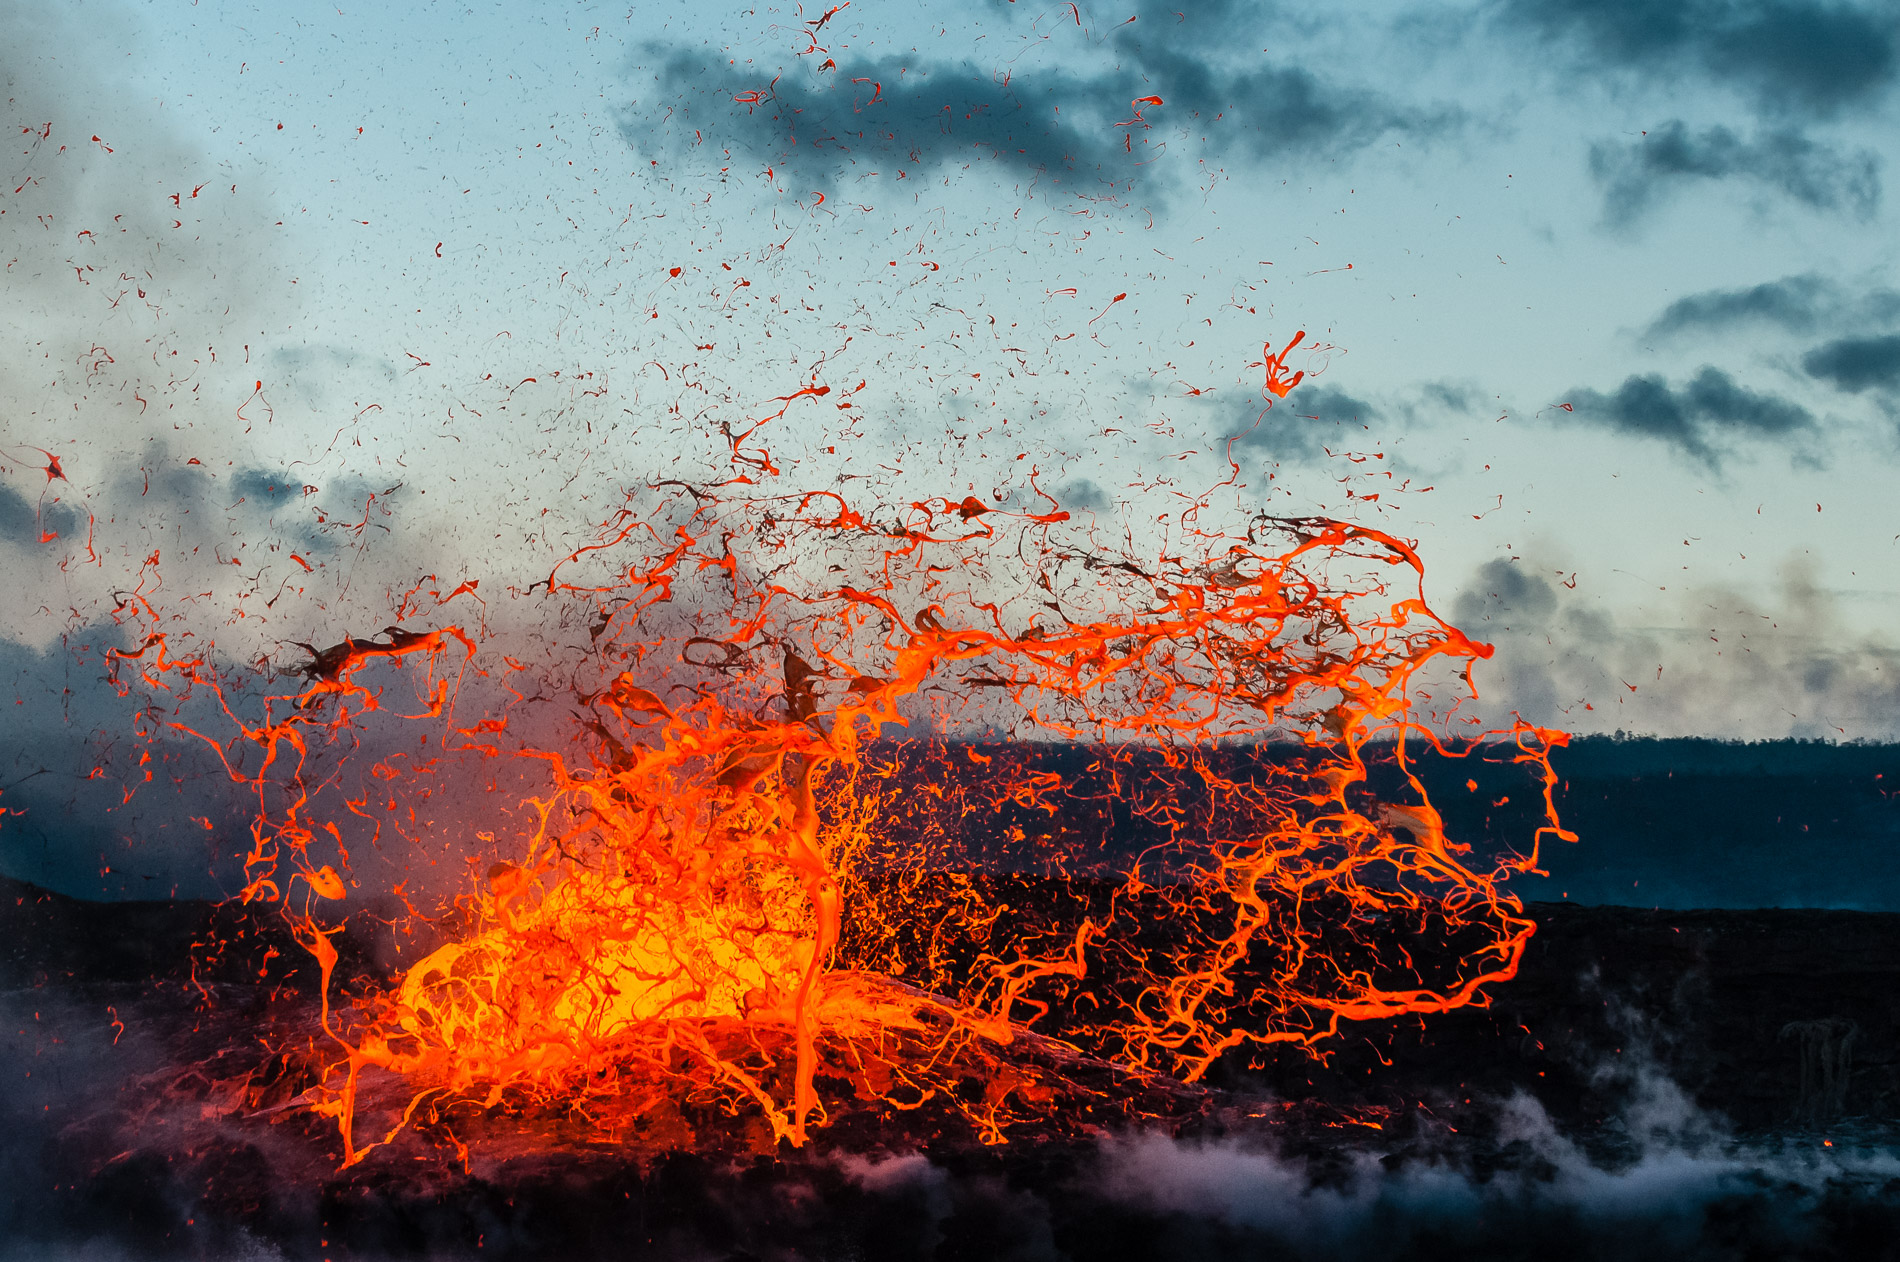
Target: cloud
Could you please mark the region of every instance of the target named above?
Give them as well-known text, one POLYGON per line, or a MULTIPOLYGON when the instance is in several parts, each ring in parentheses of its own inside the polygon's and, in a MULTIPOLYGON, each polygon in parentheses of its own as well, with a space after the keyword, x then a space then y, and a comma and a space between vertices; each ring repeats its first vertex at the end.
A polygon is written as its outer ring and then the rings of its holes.
POLYGON ((1331 386, 1307 386, 1296 390, 1261 414, 1250 409, 1240 420, 1242 431, 1232 444, 1235 454, 1256 448, 1274 459, 1299 459, 1320 456, 1328 442, 1337 442, 1349 424, 1357 431, 1363 422, 1380 416, 1379 408, 1331 386))
POLYGON ((825 190, 847 176, 918 174, 983 158, 1015 171, 1065 183, 1092 176, 1110 185, 1133 178, 1157 159, 1157 147, 1192 138, 1197 153, 1239 151, 1259 160, 1337 159, 1391 134, 1434 135, 1458 125, 1456 110, 1407 107, 1372 89, 1343 85, 1301 65, 1220 64, 1237 15, 1222 5, 1187 22, 1170 11, 1164 23, 1131 25, 1111 43, 1121 65, 1101 71, 1021 68, 1007 75, 971 64, 859 57, 817 74, 803 64, 764 83, 741 81, 727 60, 672 45, 650 45, 666 126, 657 126, 653 109, 631 109, 620 119, 623 136, 636 145, 657 134, 677 149, 738 153, 825 190), (1162 104, 1133 102, 1159 96, 1162 104))
POLYGON ((267 361, 273 386, 288 396, 316 410, 322 410, 349 396, 348 389, 358 389, 366 383, 378 383, 387 388, 398 379, 399 371, 395 363, 383 355, 335 345, 307 344, 277 347, 268 352, 267 361))
POLYGON ((144 475, 168 463, 161 442, 176 435, 207 461, 221 449, 251 452, 265 440, 240 433, 250 418, 232 416, 262 373, 245 359, 296 307, 259 169, 212 155, 137 86, 149 62, 138 16, 110 2, 75 11, 0 0, 0 126, 11 148, 0 193, 0 260, 6 261, 6 300, 0 307, 0 474, 9 475, 0 491, 0 577, 12 598, 0 606, 0 639, 42 650, 71 626, 101 620, 118 593, 136 588, 141 559, 163 546, 169 577, 206 579, 191 592, 222 592, 236 567, 211 560, 227 536, 206 534, 220 507, 155 491, 144 475), (159 506, 176 512, 169 538, 146 524, 139 548, 125 544, 131 521, 159 506), (62 461, 65 480, 48 481, 40 448, 62 461))
POLYGON ((1662 338, 1689 330, 1722 332, 1744 322, 1766 322, 1797 332, 1812 331, 1836 286, 1815 274, 1803 274, 1739 289, 1713 290, 1685 297, 1672 303, 1647 327, 1646 336, 1662 338))
POLYGON ((1900 322, 1900 290, 1875 286, 1855 292, 1829 278, 1806 272, 1747 287, 1714 290, 1688 295, 1670 304, 1644 331, 1643 337, 1654 339, 1690 334, 1726 335, 1749 325, 1775 326, 1795 334, 1832 330, 1855 333, 1900 322))
POLYGON ((1826 380, 1840 390, 1857 394, 1870 388, 1889 389, 1900 387, 1900 334, 1876 337, 1844 338, 1827 343, 1807 354, 1802 361, 1802 367, 1812 376, 1826 380))
POLYGON ((1724 6, 1732 16, 1726 22, 1717 16, 1711 28, 1691 33, 1703 46, 1696 51, 1715 76, 1751 90, 1770 108, 1826 116, 1877 100, 1894 82, 1897 62, 1892 12, 1838 4, 1772 3, 1724 6))
POLYGON ((1718 463, 1720 439, 1787 439, 1814 428, 1814 418, 1804 407, 1775 395, 1755 392, 1737 384, 1725 371, 1706 365, 1688 384, 1676 389, 1656 375, 1631 375, 1611 395, 1588 389, 1573 390, 1569 398, 1576 420, 1611 430, 1658 439, 1713 464, 1718 463))
POLYGON ((1056 487, 1052 493, 1057 502, 1065 509, 1072 511, 1083 511, 1108 512, 1113 506, 1112 498, 1093 480, 1083 476, 1069 480, 1056 487))
POLYGON ((0 540, 24 545, 49 534, 71 539, 82 527, 82 520, 79 513, 54 494, 36 505, 11 487, 0 483, 0 540))
POLYGON ((1331 386, 1311 386, 1298 389, 1289 394, 1283 406, 1306 419, 1353 421, 1376 418, 1380 412, 1375 406, 1331 386))
POLYGON ((1847 213, 1863 221, 1871 218, 1880 201, 1879 157, 1865 148, 1850 154, 1789 129, 1763 131, 1750 141, 1725 126, 1713 126, 1692 135, 1683 121, 1674 120, 1630 144, 1599 143, 1591 146, 1588 169, 1604 193, 1606 218, 1612 225, 1628 225, 1689 179, 1750 181, 1818 210, 1847 213))
MULTIPOLYGON (((1398 422, 1407 427, 1427 427, 1450 420, 1469 418, 1487 404, 1497 404, 1496 398, 1471 381, 1437 380, 1418 383, 1392 399, 1385 411, 1385 419, 1398 422)), ((1411 456, 1416 459, 1420 453, 1414 451, 1411 456)))
POLYGON ((1173 122, 1185 110, 1199 116, 1217 150, 1236 143, 1258 160, 1337 153, 1366 147, 1386 134, 1431 135, 1456 126, 1460 116, 1448 109, 1424 110, 1403 106, 1375 92, 1336 84, 1298 66, 1255 68, 1233 73, 1221 71, 1204 53, 1172 47, 1166 39, 1150 40, 1129 32, 1116 42, 1138 62, 1140 76, 1102 77, 1091 84, 1105 112, 1120 109, 1135 96, 1154 93, 1164 97, 1167 121, 1173 122), (1204 121, 1225 114, 1219 124, 1204 121))
POLYGON ((118 427, 128 435, 174 405, 158 394, 195 375, 208 348, 237 351, 230 341, 247 336, 262 341, 262 329, 288 314, 280 267, 270 260, 282 248, 265 236, 272 219, 253 190, 265 184, 256 172, 214 158, 177 130, 131 85, 140 65, 137 18, 108 5, 85 16, 0 0, 0 117, 10 148, 0 192, 0 258, 7 260, 8 301, 0 310, 0 334, 8 348, 0 360, 0 397, 16 442, 26 428, 46 448, 71 431, 74 408, 91 417, 108 408, 131 413, 118 427))
POLYGON ((1831 595, 1819 585, 1810 564, 1790 560, 1768 601, 1717 588, 1678 591, 1660 599, 1673 602, 1635 618, 1608 613, 1585 576, 1574 591, 1549 563, 1529 554, 1519 561, 1488 561, 1449 605, 1461 630, 1495 645, 1496 655, 1478 669, 1477 679, 1489 718, 1521 713, 1527 720, 1583 734, 1623 730, 1659 736, 1723 735, 1733 739, 1894 739, 1900 736, 1900 648, 1848 630, 1831 595))
MULTIPOLYGON (((0 485, 0 654, 0 812, 0 871, 84 897, 220 896, 241 888, 237 866, 260 798, 232 782, 214 748, 256 772, 258 750, 238 735, 238 722, 270 728, 265 697, 297 687, 308 643, 323 647, 397 623, 416 631, 456 623, 477 639, 504 622, 517 660, 535 661, 539 642, 520 628, 549 618, 542 601, 495 601, 492 618, 478 593, 450 596, 463 574, 468 523, 431 516, 419 495, 335 469, 262 463, 189 462, 153 442, 134 460, 91 461, 98 479, 88 498, 96 524, 70 503, 36 502, 42 491, 66 491, 29 464, 0 485), (196 661, 191 688, 174 675, 168 691, 142 683, 136 667, 114 667, 107 650, 134 650, 153 629, 165 632, 173 659, 196 661), (204 681, 214 675, 227 710, 204 681)), ((330 786, 350 785, 346 797, 415 795, 425 822, 410 834, 464 845, 496 815, 489 771, 377 781, 375 765, 393 750, 418 750, 416 725, 398 716, 416 711, 399 703, 306 742, 313 805, 339 825, 359 879, 385 889, 416 853, 410 844, 375 845, 407 824, 354 816, 330 786)), ((457 693, 457 714, 495 714, 506 703, 476 674, 457 693)), ((419 662, 374 664, 375 686, 401 690, 426 677, 419 662)), ((537 735, 566 718, 550 707, 523 721, 537 735)), ((548 748, 572 737, 566 729, 547 732, 548 748)), ((478 575, 492 593, 493 570, 478 575)))
POLYGON ((1764 113, 1826 119, 1877 104, 1900 72, 1895 23, 1885 6, 1830 3, 1819 0, 1685 0, 1669 4, 1646 0, 1507 0, 1502 12, 1506 22, 1570 47, 1584 63, 1651 74, 1695 74, 1738 91, 1764 113))
POLYGON ((1480 570, 1475 583, 1459 594, 1453 605, 1454 619, 1461 625, 1476 625, 1480 622, 1510 618, 1527 625, 1537 625, 1558 607, 1557 589, 1541 576, 1508 559, 1498 558, 1486 563, 1480 570))
MULTIPOLYGON (((794 172, 808 182, 829 184, 848 173, 893 175, 908 168, 911 174, 986 155, 1016 169, 1061 178, 1070 173, 1098 171, 1113 159, 1114 147, 1109 137, 1077 115, 1075 96, 1089 95, 1060 73, 1035 86, 1019 78, 1003 82, 969 64, 934 67, 854 60, 823 76, 779 78, 754 101, 724 61, 676 49, 658 68, 661 92, 687 101, 671 134, 680 139, 702 128, 711 146, 734 146, 756 161, 794 172), (1069 104, 1067 120, 1055 107, 1069 104)), ((636 142, 648 129, 623 119, 622 133, 636 142)))
POLYGON ((1475 408, 1479 400, 1479 393, 1476 387, 1468 383, 1445 381, 1427 382, 1419 388, 1420 402, 1450 411, 1469 411, 1475 408))

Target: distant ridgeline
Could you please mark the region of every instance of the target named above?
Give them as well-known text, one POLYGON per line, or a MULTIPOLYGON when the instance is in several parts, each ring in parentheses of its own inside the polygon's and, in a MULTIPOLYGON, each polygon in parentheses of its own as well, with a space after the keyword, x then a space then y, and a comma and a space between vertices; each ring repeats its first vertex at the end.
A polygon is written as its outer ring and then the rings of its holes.
MULTIPOLYGON (((1578 844, 1546 848, 1544 866, 1552 876, 1515 882, 1526 898, 1663 907, 1811 907, 1900 912, 1900 745, 1785 740, 1744 743, 1710 739, 1582 738, 1552 756, 1553 767, 1564 780, 1557 799, 1564 825, 1581 835, 1578 844)), ((1430 787, 1453 835, 1483 811, 1456 799, 1484 796, 1463 791, 1462 780, 1435 767, 1430 787)))
MULTIPOLYGON (((1660 907, 1805 907, 1900 911, 1900 746, 1786 740, 1754 743, 1614 736, 1581 738, 1552 756, 1561 819, 1581 840, 1544 844, 1540 860, 1549 877, 1515 877, 1509 886, 1527 900, 1660 907)), ((1130 856, 1167 839, 1169 814, 1192 821, 1204 794, 1194 774, 1168 768, 1150 752, 1105 759, 1099 747, 998 742, 963 743, 892 742, 893 788, 880 817, 891 830, 949 825, 957 840, 938 861, 993 870, 1035 871, 1059 854, 1071 874, 1124 869, 1130 856), (988 798, 986 787, 1016 779, 993 775, 995 760, 1006 760, 1059 779, 1061 788, 1034 802, 988 798)), ((1482 854, 1523 848, 1539 822, 1537 781, 1490 750, 1448 759, 1413 745, 1413 764, 1452 840, 1470 843, 1482 854)), ((1244 778, 1297 766, 1304 756, 1297 745, 1222 750, 1220 774, 1244 778)), ((1412 796, 1385 749, 1369 745, 1370 793, 1383 800, 1405 803, 1412 796)), ((1156 854, 1154 877, 1165 877, 1166 857, 1156 854)))
MULTIPOLYGON (((1900 745, 1778 741, 1752 743, 1615 736, 1582 738, 1552 754, 1559 816, 1580 841, 1545 843, 1539 860, 1550 877, 1516 876, 1507 885, 1525 900, 1674 908, 1812 907, 1900 912, 1900 745)), ((863 870, 874 871, 891 856, 921 856, 931 868, 1116 878, 1145 850, 1144 877, 1167 880, 1170 866, 1193 856, 1157 848, 1177 826, 1184 837, 1223 836, 1199 773, 1168 765, 1156 750, 1045 743, 921 739, 877 742, 854 791, 877 798, 874 850, 856 857, 863 870), (1025 770, 1042 788, 1024 794, 1025 770)), ((1452 841, 1472 844, 1480 857, 1525 848, 1540 820, 1537 780, 1494 747, 1447 759, 1414 742, 1409 752, 1452 841)), ((125 896, 111 887, 95 887, 83 868, 103 844, 54 812, 30 811, 0 830, 0 874, 36 880, 82 898, 125 896), (72 880, 47 879, 64 868, 45 857, 71 860, 72 880)), ((1209 750, 1217 775, 1257 783, 1270 777, 1297 793, 1303 748, 1276 744, 1209 750)), ((1368 795, 1401 806, 1415 800, 1386 747, 1368 745, 1368 795)), ((132 884, 123 891, 163 897, 167 886, 132 884)))

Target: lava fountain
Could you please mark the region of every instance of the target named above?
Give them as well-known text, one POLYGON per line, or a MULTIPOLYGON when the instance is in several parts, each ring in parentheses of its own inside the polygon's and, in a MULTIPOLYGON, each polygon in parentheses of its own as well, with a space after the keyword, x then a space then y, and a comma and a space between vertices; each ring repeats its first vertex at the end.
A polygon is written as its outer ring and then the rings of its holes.
MULTIPOLYGON (((323 1003, 303 1103, 336 1121, 348 1166, 417 1118, 522 1099, 557 1102, 602 1126, 671 1092, 716 1099, 769 1125, 770 1143, 803 1144, 829 1114, 823 1080, 905 1110, 937 1096, 1002 1141, 1012 1118, 1005 1092, 955 1093, 943 1076, 1024 1039, 1147 1074, 1197 1080, 1220 1059, 1287 1042, 1320 1049, 1348 1023, 1483 1004, 1486 986, 1512 978, 1535 926, 1503 884, 1561 831, 1546 752, 1563 737, 1525 724, 1484 732, 1443 699, 1489 651, 1431 612, 1414 546, 1382 531, 1331 519, 1258 516, 1229 530, 1205 525, 1196 504, 1168 546, 1112 549, 1041 491, 1027 508, 948 494, 907 501, 830 490, 790 491, 756 427, 727 437, 727 466, 705 482, 662 481, 632 491, 590 542, 559 561, 528 597, 587 637, 561 670, 536 673, 462 625, 388 631, 311 653, 296 687, 234 690, 206 654, 173 653, 159 609, 136 591, 118 607, 139 649, 113 654, 120 685, 152 695, 147 732, 199 735, 254 802, 241 902, 276 909, 323 973, 323 1003), (523 759, 541 769, 529 833, 461 899, 450 941, 348 1002, 332 994, 350 855, 324 796, 327 748, 363 723, 427 724, 442 748, 472 759, 523 759), (1053 746, 1084 750, 1101 792, 1140 817, 1138 849, 1011 829, 1008 839, 1063 891, 1031 917, 968 872, 968 819, 1002 805, 1055 818, 1078 783, 1020 753, 1053 746), (1447 836, 1411 760, 1427 744, 1439 755, 1515 760, 1542 786, 1544 819, 1518 852, 1483 858, 1447 836), (388 1133, 361 1137, 357 1108, 364 1075, 399 1083, 408 1103, 388 1133), (565 743, 520 735, 523 714, 555 702, 573 716, 565 743), (897 737, 921 725, 1011 734, 1005 748, 897 737), (479 687, 515 699, 474 722, 464 695, 479 687), (179 697, 214 696, 214 721, 186 720, 179 697), (1371 761, 1397 768, 1398 794, 1369 787, 1371 761), (392 710, 394 679, 408 678, 417 704, 392 710)), ((826 393, 816 382, 779 403, 826 393)))

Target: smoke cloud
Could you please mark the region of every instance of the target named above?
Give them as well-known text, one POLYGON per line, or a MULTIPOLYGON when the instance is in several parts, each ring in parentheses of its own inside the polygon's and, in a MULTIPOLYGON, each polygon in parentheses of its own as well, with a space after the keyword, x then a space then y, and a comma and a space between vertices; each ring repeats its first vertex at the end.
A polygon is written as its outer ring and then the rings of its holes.
POLYGON ((1497 646, 1495 659, 1479 668, 1481 690, 1490 708, 1582 734, 1618 731, 1664 736, 1720 733, 1728 739, 1894 739, 1900 736, 1900 650, 1847 632, 1834 601, 1805 566, 1788 565, 1772 604, 1763 605, 1732 591, 1711 588, 1683 594, 1669 612, 1643 626, 1632 626, 1552 580, 1549 568, 1499 559, 1487 563, 1451 606, 1457 625, 1497 646))

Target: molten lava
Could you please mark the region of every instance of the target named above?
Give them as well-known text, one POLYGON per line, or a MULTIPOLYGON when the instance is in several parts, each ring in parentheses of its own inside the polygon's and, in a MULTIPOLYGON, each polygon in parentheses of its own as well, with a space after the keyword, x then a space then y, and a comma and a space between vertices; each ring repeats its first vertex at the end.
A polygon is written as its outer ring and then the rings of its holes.
MULTIPOLYGON (((1534 926, 1502 883, 1558 836, 1546 751, 1562 736, 1529 727, 1443 736, 1457 707, 1419 703, 1490 652, 1431 612, 1416 551, 1391 534, 1334 520, 1257 518, 1232 535, 1183 523, 1187 546, 1109 553, 1050 499, 1033 512, 946 494, 896 507, 826 491, 778 495, 754 429, 730 438, 733 475, 719 486, 663 482, 641 490, 537 587, 554 621, 588 630, 562 676, 472 725, 458 714, 465 693, 526 668, 453 626, 313 649, 298 689, 261 697, 257 722, 222 704, 232 734, 203 736, 257 803, 243 899, 277 904, 323 972, 325 1056, 308 1103, 338 1122, 347 1165, 383 1142, 358 1140, 355 1109, 363 1074, 401 1075, 414 1113, 450 1101, 563 1100, 584 1117, 656 1089, 716 1096, 767 1121, 773 1140, 801 1144, 828 1115, 821 1076, 902 1109, 953 1096, 991 1139, 1005 1138, 1008 1089, 957 1096, 943 1075, 1035 1030, 1069 1051, 1193 1081, 1224 1055, 1286 1042, 1316 1047, 1351 1022, 1482 1004, 1486 986, 1512 977, 1534 926), (420 703, 402 721, 435 724, 448 751, 531 760, 546 770, 530 833, 463 898, 455 937, 370 994, 331 1003, 336 910, 350 904, 343 833, 323 809, 315 748, 386 708, 370 672, 412 677, 420 703), (1422 743, 1444 756, 1514 759, 1541 781, 1545 819, 1520 852, 1481 860, 1448 836, 1409 760, 1422 743), (984 827, 1015 864, 1059 877, 1067 900, 1029 914, 979 872, 969 844, 984 827), (510 725, 551 696, 578 703, 568 744, 512 738, 510 725), (1110 825, 1092 838, 1062 828, 1087 779, 1110 825), (1009 732, 1013 744, 891 739, 922 723, 961 732, 1009 732), (1086 777, 1040 769, 1031 753, 1057 747, 1087 752, 1086 777), (1396 768, 1397 795, 1369 788, 1371 763, 1396 768)), ((156 611, 136 597, 122 608, 146 633, 143 649, 118 657, 154 691, 218 683, 206 660, 170 658, 156 611)))

